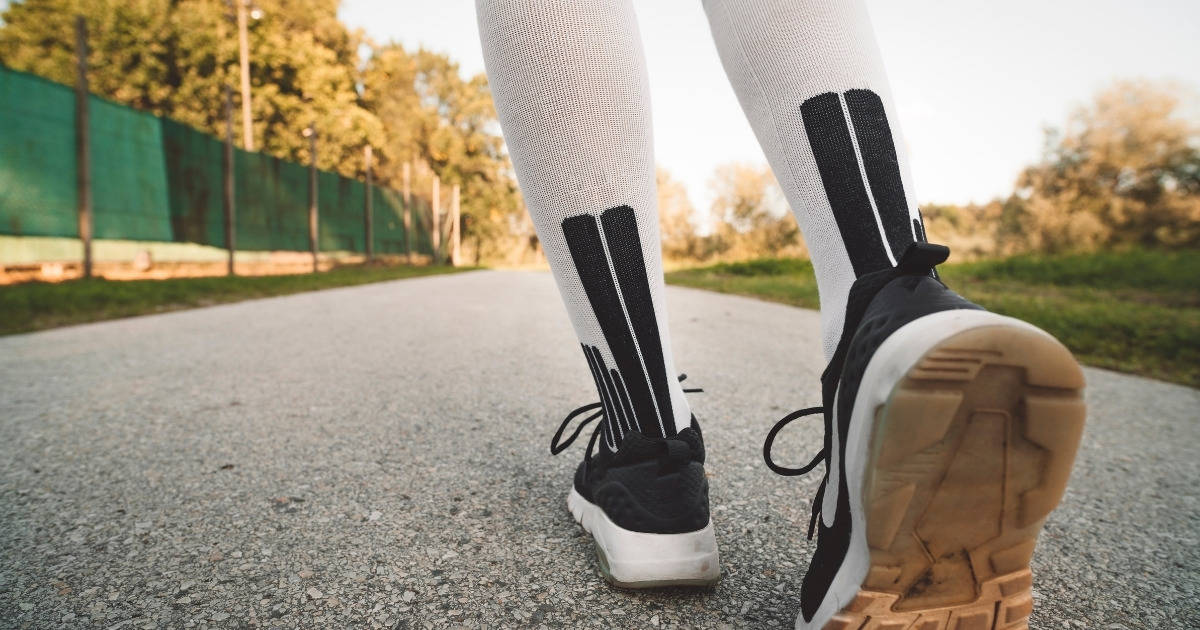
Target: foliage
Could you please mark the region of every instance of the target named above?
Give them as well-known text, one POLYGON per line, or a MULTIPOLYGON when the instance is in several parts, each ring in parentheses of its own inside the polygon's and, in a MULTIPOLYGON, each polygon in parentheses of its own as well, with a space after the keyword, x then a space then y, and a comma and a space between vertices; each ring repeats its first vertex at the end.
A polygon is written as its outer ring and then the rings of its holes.
POLYGON ((794 254, 800 246, 798 227, 788 211, 787 203, 777 181, 768 167, 735 163, 718 166, 708 184, 715 194, 711 212, 718 225, 713 238, 715 252, 729 258, 742 258, 768 252, 778 255, 794 254))
POLYGON ((660 221, 665 258, 677 260, 744 259, 766 252, 783 255, 802 255, 806 252, 799 238, 799 231, 789 212, 781 190, 769 168, 737 163, 720 165, 709 181, 715 196, 710 211, 710 218, 715 227, 710 233, 700 234, 697 228, 695 211, 687 197, 686 190, 662 168, 657 173, 660 221))
MULTIPOLYGON (((27 0, 12 4, 3 16, 5 25, 0 31, 0 64, 72 85, 75 80, 73 16, 83 15, 89 30, 89 78, 91 91, 121 103, 184 122, 208 133, 225 134, 224 86, 234 87, 235 106, 239 107, 238 45, 233 11, 226 3, 209 0, 27 0)), ((363 144, 378 141, 381 130, 377 119, 358 102, 356 61, 361 37, 337 22, 337 0, 256 0, 262 18, 248 21, 253 124, 257 150, 302 163, 310 160, 309 142, 301 132, 314 122, 318 131, 318 166, 352 176, 361 172, 363 144)), ((240 123, 233 135, 241 140, 240 123)))
POLYGON ((1180 246, 1200 246, 1200 126, 1180 116, 1180 93, 1167 85, 1122 81, 1098 93, 1091 105, 1074 111, 1064 129, 1047 131, 1043 161, 1024 170, 1017 181, 1017 195, 1023 202, 1023 235, 1028 249, 1042 251, 1091 250, 1121 244, 1180 246))
POLYGON ((798 258, 759 258, 741 261, 718 263, 702 268, 707 272, 719 275, 724 275, 746 277, 761 277, 799 275, 810 275, 814 273, 811 261, 798 258))
POLYGON ((1098 287, 1173 292, 1181 296, 1189 296, 1193 305, 1200 306, 1200 250, 1188 249, 1171 251, 1140 249, 1135 248, 1117 251, 1052 255, 1042 254, 1023 254, 1002 259, 958 264, 952 266, 956 273, 979 280, 994 281, 1002 280, 1030 283, 1050 284, 1059 287, 1098 287))
MULTIPOLYGON (((1128 251, 1062 255, 1023 255, 1006 259, 942 265, 938 268, 944 280, 966 297, 994 311, 1028 321, 1054 334, 1085 363, 1196 386, 1200 385, 1200 293, 1194 280, 1200 276, 1200 250, 1167 251, 1132 249, 1128 251)), ((793 259, 761 259, 675 271, 666 275, 669 283, 754 297, 811 308, 820 306, 815 278, 810 262, 793 259)))
POLYGON ((656 172, 656 177, 660 232, 664 258, 671 260, 699 259, 704 255, 702 240, 697 233, 695 208, 688 197, 686 188, 679 181, 674 179, 666 169, 659 167, 656 172))
POLYGON ((465 238, 476 260, 504 258, 514 251, 528 248, 532 227, 525 218, 501 138, 496 132, 497 124, 486 80, 482 74, 463 81, 457 64, 445 56, 420 49, 412 54, 395 44, 376 46, 363 72, 364 104, 379 117, 385 133, 380 165, 392 186, 399 187, 402 165, 407 162, 423 165, 414 184, 427 191, 427 178, 436 174, 445 185, 460 184, 465 238))

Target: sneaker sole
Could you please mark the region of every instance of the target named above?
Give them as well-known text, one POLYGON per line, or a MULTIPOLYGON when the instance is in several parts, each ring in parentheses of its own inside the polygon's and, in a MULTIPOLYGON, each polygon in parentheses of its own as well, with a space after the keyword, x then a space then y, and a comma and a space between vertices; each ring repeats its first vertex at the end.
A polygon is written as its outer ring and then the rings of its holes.
POLYGON ((659 534, 631 531, 616 525, 600 508, 589 501, 572 488, 567 501, 568 508, 575 519, 593 538, 601 571, 607 581, 618 587, 629 588, 650 588, 668 586, 711 586, 720 579, 719 557, 712 522, 698 531, 674 534, 659 534))
POLYGON ((965 317, 975 324, 955 329, 922 354, 894 383, 885 403, 876 405, 861 489, 868 563, 856 594, 822 626, 824 630, 877 629, 950 630, 1027 630, 1032 604, 1030 561, 1042 524, 1063 496, 1087 415, 1082 397, 1084 375, 1070 352, 1051 336, 1020 321, 977 311, 965 317))

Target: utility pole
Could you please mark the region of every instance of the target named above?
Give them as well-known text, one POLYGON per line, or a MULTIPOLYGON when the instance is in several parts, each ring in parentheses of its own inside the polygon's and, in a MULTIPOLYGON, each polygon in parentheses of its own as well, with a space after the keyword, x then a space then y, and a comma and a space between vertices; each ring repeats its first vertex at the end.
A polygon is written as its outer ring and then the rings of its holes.
POLYGON ((87 27, 83 15, 77 15, 75 22, 77 72, 75 110, 75 120, 78 232, 83 245, 83 277, 88 278, 92 276, 93 259, 92 250, 92 229, 93 225, 92 212, 90 155, 88 61, 87 27))
POLYGON ((440 197, 440 179, 438 175, 434 173, 432 183, 431 218, 431 227, 432 261, 435 265, 440 262, 439 252, 440 250, 440 224, 439 219, 440 197))
POLYGON ((255 151, 252 124, 252 116, 250 86, 249 62, 248 25, 248 10, 249 0, 234 0, 236 4, 237 16, 237 23, 239 34, 239 55, 241 87, 241 95, 243 119, 243 138, 244 148, 248 151, 255 151))
POLYGON ((451 212, 451 249, 450 260, 452 266, 458 266, 460 259, 461 233, 460 202, 460 185, 455 183, 452 189, 451 212))
POLYGON ((305 129, 303 134, 309 138, 311 158, 309 173, 309 226, 310 246, 312 255, 313 273, 319 271, 318 256, 318 202, 317 197, 318 193, 317 174, 317 134, 314 121, 309 127, 305 129))
POLYGON ((365 187, 364 220, 365 253, 368 261, 373 260, 373 229, 372 186, 373 182, 372 167, 372 147, 368 144, 364 149, 365 187))
POLYGON ((411 162, 405 162, 403 166, 403 222, 405 234, 405 251, 408 264, 413 264, 413 242, 411 228, 411 217, 412 213, 411 204, 411 162))
POLYGON ((223 199, 225 240, 228 252, 227 275, 231 276, 235 275, 235 255, 236 245, 234 191, 234 167, 233 138, 234 118, 232 102, 232 90, 228 85, 224 85, 224 106, 226 121, 226 130, 223 155, 223 199))

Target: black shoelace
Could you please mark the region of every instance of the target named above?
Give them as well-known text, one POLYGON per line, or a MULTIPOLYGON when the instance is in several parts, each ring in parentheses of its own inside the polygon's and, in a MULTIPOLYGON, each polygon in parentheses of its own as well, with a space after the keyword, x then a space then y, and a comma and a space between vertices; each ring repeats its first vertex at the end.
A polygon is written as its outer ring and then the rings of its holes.
POLYGON ((809 473, 822 462, 826 463, 826 470, 811 505, 811 514, 808 532, 808 539, 812 540, 817 520, 820 515, 823 498, 828 479, 829 452, 825 446, 813 458, 809 463, 798 468, 792 468, 781 466, 774 462, 771 453, 776 436, 783 428, 793 421, 803 417, 825 413, 826 408, 822 406, 806 408, 792 412, 777 421, 768 434, 763 445, 763 455, 765 463, 775 473, 784 476, 797 476, 809 473))
MULTIPOLYGON (((598 401, 579 407, 568 414, 564 419, 552 439, 550 449, 552 455, 556 455, 567 449, 578 437, 587 425, 598 419, 605 417, 603 403, 598 401), (571 435, 565 441, 561 441, 564 433, 573 420, 578 417, 586 414, 595 411, 582 420, 571 435)), ((589 440, 586 452, 586 459, 590 461, 594 449, 594 445, 602 429, 603 424, 598 424, 589 440)), ((703 388, 684 388, 683 393, 698 393, 703 392, 703 388)), ((677 377, 680 383, 687 379, 687 374, 681 374, 677 377)))

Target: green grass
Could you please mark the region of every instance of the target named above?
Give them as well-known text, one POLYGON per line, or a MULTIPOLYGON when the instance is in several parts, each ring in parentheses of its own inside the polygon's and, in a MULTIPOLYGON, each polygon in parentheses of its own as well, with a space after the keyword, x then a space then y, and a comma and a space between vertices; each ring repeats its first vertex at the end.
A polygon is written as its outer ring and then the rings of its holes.
POLYGON ((355 265, 339 267, 317 274, 188 278, 160 280, 111 281, 100 279, 76 280, 58 283, 30 283, 0 286, 0 335, 26 332, 67 325, 103 320, 344 286, 470 270, 464 267, 355 265))
MULTIPOLYGON (((1031 322, 1059 338, 1083 363, 1200 387, 1200 251, 1161 252, 1137 251, 1055 256, 1020 256, 1007 259, 943 265, 939 267, 943 280, 958 292, 990 310, 1031 322)), ((810 308, 819 307, 815 278, 809 261, 786 259, 763 259, 739 263, 726 263, 668 273, 668 283, 754 297, 810 308)))

